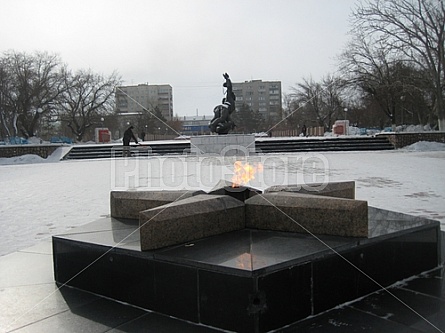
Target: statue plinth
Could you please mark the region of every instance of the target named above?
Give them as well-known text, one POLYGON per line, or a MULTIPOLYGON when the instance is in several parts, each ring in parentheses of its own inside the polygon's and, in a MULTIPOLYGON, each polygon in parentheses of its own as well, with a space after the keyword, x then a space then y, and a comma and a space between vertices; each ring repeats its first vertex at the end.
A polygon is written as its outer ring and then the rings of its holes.
POLYGON ((252 134, 229 134, 227 135, 212 135, 194 136, 190 138, 191 148, 191 153, 196 155, 209 154, 213 154, 225 156, 230 156, 251 155, 255 153, 255 136, 252 134))

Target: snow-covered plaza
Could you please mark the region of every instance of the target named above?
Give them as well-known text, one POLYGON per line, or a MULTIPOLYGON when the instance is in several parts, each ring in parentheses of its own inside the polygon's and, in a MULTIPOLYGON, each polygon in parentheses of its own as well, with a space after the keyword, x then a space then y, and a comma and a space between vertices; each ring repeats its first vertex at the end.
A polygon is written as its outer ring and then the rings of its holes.
MULTIPOLYGON (((178 189, 209 190, 222 179, 230 180, 233 173, 234 156, 225 158, 214 156, 195 157, 191 156, 152 156, 148 158, 110 159, 71 161, 58 161, 63 151, 57 151, 46 160, 30 155, 0 160, 0 229, 0 255, 4 255, 33 245, 72 228, 92 221, 109 214, 109 194, 111 190, 133 189, 138 190, 160 189, 167 190, 178 189)), ((260 189, 279 184, 299 184, 303 186, 312 183, 325 183, 331 181, 356 181, 356 199, 365 200, 371 206, 424 217, 441 221, 441 229, 445 231, 445 144, 420 142, 406 148, 392 151, 362 152, 320 152, 293 154, 269 154, 250 156, 242 159, 252 164, 262 164, 263 170, 248 185, 260 189)))

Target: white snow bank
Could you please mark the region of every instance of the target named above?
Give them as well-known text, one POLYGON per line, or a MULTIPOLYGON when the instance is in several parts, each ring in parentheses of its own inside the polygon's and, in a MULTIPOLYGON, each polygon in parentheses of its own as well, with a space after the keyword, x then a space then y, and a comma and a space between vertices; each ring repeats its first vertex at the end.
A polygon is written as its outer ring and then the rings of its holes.
POLYGON ((67 154, 71 147, 59 147, 46 159, 34 154, 27 154, 19 156, 8 158, 0 158, 0 165, 28 164, 47 163, 59 162, 63 156, 67 154))
POLYGON ((420 141, 405 147, 400 150, 413 151, 445 151, 445 143, 433 142, 424 141, 420 141))
POLYGON ((426 131, 427 132, 432 131, 430 125, 404 125, 400 126, 397 126, 396 128, 396 132, 403 132, 407 133, 418 132, 422 132, 426 131))
POLYGON ((0 165, 25 164, 29 164, 40 163, 47 161, 45 159, 37 155, 30 154, 26 154, 26 155, 17 156, 9 158, 0 158, 0 165))

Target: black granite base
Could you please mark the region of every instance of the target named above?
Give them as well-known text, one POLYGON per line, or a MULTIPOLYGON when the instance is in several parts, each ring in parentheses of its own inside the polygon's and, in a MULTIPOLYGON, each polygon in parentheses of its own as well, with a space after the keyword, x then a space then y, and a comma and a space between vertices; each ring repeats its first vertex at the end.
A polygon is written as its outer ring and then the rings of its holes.
POLYGON ((440 230, 438 222, 420 219, 406 215, 370 208, 369 213, 371 238, 365 239, 276 232, 245 229, 199 240, 192 243, 146 252, 140 251, 138 221, 106 218, 76 229, 72 233, 53 237, 54 264, 55 278, 58 284, 65 284, 141 307, 193 322, 237 332, 264 332, 279 328, 375 291, 406 278, 437 267, 440 262, 440 230))

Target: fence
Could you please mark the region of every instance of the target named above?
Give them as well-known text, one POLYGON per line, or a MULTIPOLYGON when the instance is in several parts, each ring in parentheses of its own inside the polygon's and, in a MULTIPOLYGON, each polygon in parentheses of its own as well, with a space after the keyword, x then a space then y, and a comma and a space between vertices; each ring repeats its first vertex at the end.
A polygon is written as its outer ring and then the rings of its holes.
MULTIPOLYGON (((274 137, 282 137, 295 136, 299 136, 301 132, 300 132, 296 130, 272 130, 271 136, 274 137)), ((324 128, 322 127, 308 127, 307 130, 306 135, 309 136, 324 136, 324 128)))
MULTIPOLYGON (((180 135, 172 134, 146 134, 144 138, 144 141, 148 141, 165 140, 171 140, 176 138, 180 135)), ((137 140, 141 140, 140 136, 137 140)))
POLYGON ((37 155, 43 158, 46 158, 53 153, 56 149, 63 145, 53 144, 47 145, 43 144, 39 145, 26 144, 22 145, 8 145, 0 146, 0 158, 8 158, 28 154, 37 155))

